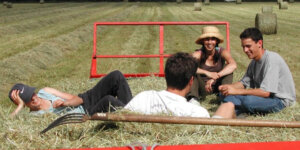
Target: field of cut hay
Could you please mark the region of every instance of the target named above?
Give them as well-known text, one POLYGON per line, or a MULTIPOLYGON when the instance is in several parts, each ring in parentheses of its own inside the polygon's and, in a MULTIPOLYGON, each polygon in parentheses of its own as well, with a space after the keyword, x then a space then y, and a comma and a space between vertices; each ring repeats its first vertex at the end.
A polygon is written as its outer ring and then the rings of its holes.
MULTIPOLYGON (((264 36, 264 47, 280 54, 287 62, 292 72, 296 87, 297 96, 300 97, 300 49, 300 2, 291 3, 286 10, 279 9, 276 2, 268 3, 244 3, 237 5, 233 3, 210 3, 210 5, 202 5, 202 11, 194 11, 194 3, 183 3, 179 4, 159 2, 155 3, 110 3, 101 2, 97 3, 76 3, 14 4, 12 8, 0 7, 0 99, 0 149, 40 149, 123 146, 136 142, 151 145, 157 143, 163 145, 225 143, 274 141, 291 141, 300 140, 300 129, 240 127, 189 125, 172 125, 129 123, 107 123, 99 121, 92 121, 80 124, 64 125, 51 130, 42 136, 38 133, 54 120, 57 116, 49 114, 41 116, 29 116, 28 110, 24 110, 14 119, 7 117, 15 108, 8 99, 7 94, 13 83, 21 82, 40 88, 48 86, 64 91, 75 94, 82 92, 92 87, 100 79, 89 79, 89 75, 93 45, 93 23, 103 21, 117 22, 122 21, 228 21, 230 25, 230 40, 231 54, 238 64, 238 68, 234 74, 234 81, 239 81, 248 65, 249 61, 241 49, 239 35, 244 29, 255 25, 255 14, 261 12, 262 6, 269 5, 273 7, 273 12, 277 14, 278 29, 276 34, 264 36)), ((158 54, 159 45, 158 41, 159 35, 157 26, 148 26, 134 27, 130 26, 118 27, 106 27, 98 27, 98 54, 158 54)), ((181 51, 192 52, 199 47, 194 42, 201 33, 202 26, 166 26, 165 31, 165 53, 169 54, 181 51)), ((155 59, 129 59, 106 59, 98 62, 98 72, 105 73, 118 69, 125 73, 148 72, 157 72, 159 60, 155 59)), ((156 77, 148 77, 144 78, 130 78, 128 81, 134 95, 142 91, 152 89, 161 90, 166 88, 164 79, 156 77)), ((262 116, 251 116, 246 119, 269 120, 277 120, 294 121, 300 114, 300 107, 298 103, 295 107, 286 109, 279 113, 262 116)), ((210 96, 202 104, 213 114, 218 105, 215 96, 210 96)), ((225 36, 225 30, 224 26, 219 27, 225 36)), ((221 46, 226 47, 223 43, 221 46)))

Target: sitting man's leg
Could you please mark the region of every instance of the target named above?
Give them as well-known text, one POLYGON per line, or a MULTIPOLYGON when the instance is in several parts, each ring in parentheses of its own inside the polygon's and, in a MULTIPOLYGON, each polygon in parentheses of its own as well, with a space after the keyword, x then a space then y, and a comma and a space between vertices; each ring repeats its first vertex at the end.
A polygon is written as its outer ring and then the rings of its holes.
POLYGON ((248 95, 242 96, 244 95, 231 95, 224 98, 223 102, 232 102, 235 106, 236 115, 238 115, 242 113, 261 114, 271 113, 273 112, 277 112, 281 110, 285 107, 281 100, 277 98, 265 98, 256 96, 248 95))
MULTIPOLYGON (((243 96, 239 95, 228 95, 230 96, 226 96, 222 101, 223 103, 227 103, 230 102, 234 104, 235 111, 236 115, 238 115, 244 112, 244 109, 243 109, 241 100, 243 96)), ((222 94, 221 97, 224 97, 222 94)))
POLYGON ((236 118, 235 107, 235 106, 232 102, 229 102, 221 104, 217 110, 212 118, 226 118, 228 119, 232 118, 236 118))
POLYGON ((246 96, 244 96, 241 102, 242 102, 242 105, 246 111, 252 114, 262 114, 278 112, 284 108, 285 108, 285 106, 282 101, 278 98, 274 97, 275 98, 265 98, 256 96, 248 95, 246 96))

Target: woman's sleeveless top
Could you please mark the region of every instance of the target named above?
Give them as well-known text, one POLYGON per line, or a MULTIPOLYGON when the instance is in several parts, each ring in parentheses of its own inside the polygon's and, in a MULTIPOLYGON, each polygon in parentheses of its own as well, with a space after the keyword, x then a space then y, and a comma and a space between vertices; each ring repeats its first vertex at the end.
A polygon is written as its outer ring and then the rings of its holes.
MULTIPOLYGON (((213 66, 209 66, 205 64, 205 61, 204 63, 200 63, 201 61, 198 62, 198 67, 204 70, 206 70, 210 72, 218 72, 222 70, 224 66, 225 62, 225 61, 221 56, 221 54, 224 49, 220 47, 216 47, 216 54, 217 52, 220 56, 219 59, 218 59, 216 64, 213 66)), ((205 75, 200 75, 204 78, 203 79, 205 82, 212 78, 210 78, 205 75)), ((201 51, 201 49, 197 49, 196 51, 201 51)))

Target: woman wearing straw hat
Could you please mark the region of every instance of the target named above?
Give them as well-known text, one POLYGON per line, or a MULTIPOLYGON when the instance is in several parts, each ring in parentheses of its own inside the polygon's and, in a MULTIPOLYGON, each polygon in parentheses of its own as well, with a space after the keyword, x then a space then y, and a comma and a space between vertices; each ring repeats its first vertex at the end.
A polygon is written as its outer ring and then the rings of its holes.
POLYGON ((197 74, 196 78, 195 78, 190 92, 187 96, 188 100, 194 98, 198 100, 204 100, 207 94, 218 93, 218 86, 225 84, 231 84, 233 77, 233 72, 237 66, 235 60, 231 56, 230 52, 218 46, 218 45, 224 41, 223 37, 220 33, 217 27, 213 26, 207 26, 202 29, 202 33, 199 38, 195 41, 197 45, 198 44, 202 45, 202 47, 194 52, 193 55, 198 61, 198 65, 197 74))

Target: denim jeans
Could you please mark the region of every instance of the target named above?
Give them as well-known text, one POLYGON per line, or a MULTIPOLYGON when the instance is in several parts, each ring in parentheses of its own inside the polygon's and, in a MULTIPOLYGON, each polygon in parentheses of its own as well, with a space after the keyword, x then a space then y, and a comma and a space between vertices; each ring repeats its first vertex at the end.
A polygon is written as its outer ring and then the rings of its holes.
POLYGON ((282 101, 282 100, 276 97, 271 97, 265 98, 256 96, 248 95, 232 95, 225 97, 223 100, 223 102, 230 102, 234 103, 235 107, 236 115, 238 115, 242 113, 261 114, 271 113, 276 112, 278 112, 284 108, 285 108, 285 106, 282 101))

